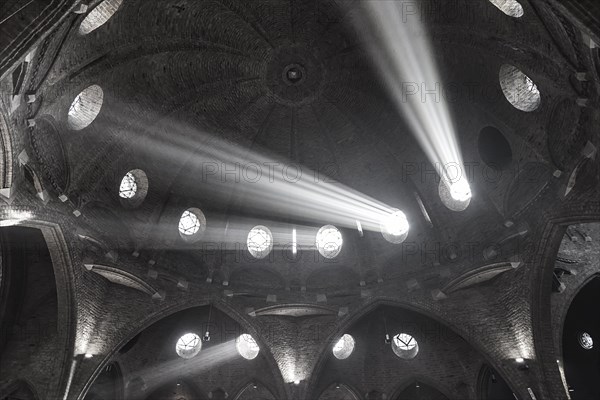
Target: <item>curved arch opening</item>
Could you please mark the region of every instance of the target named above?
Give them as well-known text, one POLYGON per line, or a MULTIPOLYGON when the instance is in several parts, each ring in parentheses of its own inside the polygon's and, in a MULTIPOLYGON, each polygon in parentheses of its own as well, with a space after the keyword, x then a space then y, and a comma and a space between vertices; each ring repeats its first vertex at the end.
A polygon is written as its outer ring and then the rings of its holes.
POLYGON ((572 400, 579 400, 595 398, 600 398, 600 348, 593 342, 600 341, 600 317, 597 311, 597 306, 600 302, 600 276, 596 276, 584 286, 579 291, 569 306, 563 327, 562 338, 562 353, 565 378, 572 400))

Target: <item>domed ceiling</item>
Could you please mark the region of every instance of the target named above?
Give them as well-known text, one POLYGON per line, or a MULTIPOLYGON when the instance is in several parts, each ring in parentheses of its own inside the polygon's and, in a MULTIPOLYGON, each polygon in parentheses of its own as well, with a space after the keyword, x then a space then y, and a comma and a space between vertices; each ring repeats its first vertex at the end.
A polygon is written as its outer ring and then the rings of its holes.
MULTIPOLYGON (((322 348, 376 302, 402 303, 413 311, 430 310, 463 336, 461 324, 483 321, 497 329, 469 339, 475 353, 493 342, 495 351, 510 360, 535 358, 529 287, 534 276, 533 253, 548 213, 591 200, 599 187, 596 149, 598 61, 573 25, 542 1, 520 1, 522 9, 502 10, 503 1, 420 1, 431 57, 441 79, 434 86, 416 85, 424 103, 446 103, 472 191, 469 205, 454 203, 412 124, 413 118, 394 97, 378 62, 387 56, 373 51, 359 25, 362 2, 335 0, 103 0, 73 10, 2 84, 2 135, 3 152, 9 125, 15 139, 0 172, 4 193, 10 167, 23 170, 6 201, 17 221, 28 220, 59 226, 65 234, 76 288, 92 288, 78 296, 80 325, 96 353, 106 356, 132 333, 126 319, 114 315, 96 320, 96 298, 111 297, 110 287, 126 288, 123 298, 158 319, 157 303, 172 312, 187 307, 216 303, 241 319, 257 321, 251 332, 260 338, 264 327, 278 332, 265 340, 265 360, 280 368, 284 383, 313 382, 325 390, 332 385, 309 374, 329 362, 322 348), (372 215, 398 216, 401 209, 410 229, 391 234, 386 220, 373 221, 372 215), (116 337, 105 341, 88 333, 95 326, 110 326, 116 337), (313 326, 325 329, 307 340, 297 332, 312 333, 313 326), (152 298, 147 304, 135 297, 142 294, 152 298)), ((188 388, 167 388, 174 397, 188 388)), ((482 365, 485 356, 472 356, 482 365)))
POLYGON ((181 256, 181 263, 197 264, 196 256, 206 271, 217 271, 217 280, 252 286, 252 274, 258 286, 293 287, 320 290, 354 287, 368 280, 459 275, 488 261, 507 262, 513 254, 509 242, 527 232, 527 218, 510 219, 527 211, 556 181, 551 147, 559 139, 548 137, 544 127, 558 124, 550 118, 557 107, 565 115, 580 115, 580 110, 569 100, 577 95, 560 70, 571 67, 554 46, 534 47, 530 43, 549 43, 549 36, 532 10, 526 10, 526 24, 503 14, 489 2, 452 2, 431 8, 426 21, 431 33, 435 58, 445 83, 437 95, 452 99, 449 103, 466 164, 472 167, 473 200, 466 211, 458 212, 445 208, 438 194, 438 176, 389 98, 353 24, 354 2, 304 1, 239 2, 235 1, 162 1, 152 5, 134 0, 112 4, 117 11, 104 23, 86 35, 77 30, 83 16, 62 27, 43 49, 56 55, 39 59, 41 75, 36 69, 32 85, 41 84, 42 101, 31 107, 38 121, 30 142, 56 195, 66 195, 110 249, 155 260, 165 252, 181 256), (231 242, 244 245, 246 233, 254 223, 275 226, 276 234, 298 224, 312 249, 317 228, 330 222, 293 209, 293 196, 274 186, 272 197, 248 184, 258 162, 260 173, 281 173, 293 183, 309 180, 336 182, 405 212, 411 227, 406 243, 390 244, 377 232, 359 233, 354 225, 343 226, 344 248, 333 264, 326 267, 312 256, 287 259, 278 252, 265 263, 246 258, 231 264, 231 242), (497 78, 501 65, 512 62, 527 72, 543 93, 540 107, 533 113, 518 112, 504 97, 497 78), (208 229, 202 241, 212 245, 226 243, 227 251, 214 255, 195 256, 202 246, 183 243, 175 231, 180 213, 189 206, 200 207, 206 216, 208 229), (101 86, 103 97, 97 118, 86 128, 74 131, 68 124, 67 112, 76 95, 91 85, 101 86), (150 190, 139 208, 124 207, 116 194, 123 174, 136 168, 146 172, 150 190), (503 142, 502 170, 487 167, 491 155, 481 153, 480 130, 495 129, 503 142), (498 241, 503 249, 485 250, 498 241))

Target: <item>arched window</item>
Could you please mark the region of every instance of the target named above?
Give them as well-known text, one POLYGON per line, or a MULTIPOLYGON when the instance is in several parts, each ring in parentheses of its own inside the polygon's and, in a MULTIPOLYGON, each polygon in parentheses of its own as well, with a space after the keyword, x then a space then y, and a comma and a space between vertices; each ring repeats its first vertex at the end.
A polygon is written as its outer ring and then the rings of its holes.
POLYGON ((541 97, 540 92, 536 84, 526 75, 514 66, 505 64, 500 67, 499 78, 500 86, 507 100, 516 108, 525 112, 531 112, 537 109, 541 102, 541 97))
POLYGON ((68 111, 68 123, 71 129, 75 130, 79 130, 83 129, 92 123, 98 115, 101 109, 103 102, 103 91, 101 87, 97 85, 91 85, 78 94, 72 102, 68 111))
POLYGON ((79 28, 79 32, 82 36, 88 34, 101 26, 107 22, 119 8, 123 0, 105 0, 90 11, 81 23, 79 28))

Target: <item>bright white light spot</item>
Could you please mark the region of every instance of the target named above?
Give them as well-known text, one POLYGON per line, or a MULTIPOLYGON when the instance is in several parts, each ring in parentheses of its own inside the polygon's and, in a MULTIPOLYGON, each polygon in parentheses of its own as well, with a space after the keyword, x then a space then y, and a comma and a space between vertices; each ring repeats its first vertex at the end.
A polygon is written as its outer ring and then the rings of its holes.
POLYGON ((579 334, 578 340, 581 347, 587 350, 589 350, 593 348, 593 339, 591 335, 586 332, 583 332, 579 334))
POLYGON ((128 172, 123 178, 120 185, 119 192, 119 197, 126 199, 130 199, 134 197, 137 191, 137 184, 135 176, 132 172, 128 172))
POLYGON ((187 236, 195 234, 200 228, 200 222, 197 216, 193 213, 186 209, 180 218, 179 224, 178 228, 180 233, 187 236))
POLYGON ((273 243, 273 239, 270 229, 264 226, 260 225, 251 229, 248 235, 247 240, 247 246, 248 250, 252 256, 258 259, 264 258, 269 254, 272 249, 273 243))
POLYGON ((352 353, 354 349, 355 345, 355 341, 353 337, 348 334, 344 334, 334 346, 332 350, 335 357, 341 360, 348 358, 352 353))
POLYGON ((260 349, 254 338, 248 334, 243 334, 239 336, 236 342, 236 346, 239 354, 244 358, 248 360, 254 359, 259 354, 260 349))
POLYGON ((292 251, 293 255, 296 255, 297 253, 297 233, 296 228, 293 228, 292 233, 292 251))
POLYGON ((189 359, 194 357, 200 352, 202 345, 200 338, 197 334, 193 333, 186 333, 177 340, 176 347, 176 353, 181 357, 185 359, 189 359))
POLYGON ((93 357, 93 354, 87 353, 83 356, 88 359, 93 357))
POLYGON ((515 362, 520 363, 524 363, 525 360, 523 359, 525 358, 519 357, 515 359, 515 362))
POLYGON ((293 383, 296 385, 299 385, 300 383, 300 381, 299 380, 295 380, 293 383))
POLYGON ((340 252, 342 247, 343 241, 341 233, 335 226, 331 225, 325 225, 318 230, 316 237, 316 246, 320 254, 324 257, 330 259, 336 257, 340 252))
POLYGON ((101 109, 103 102, 103 91, 101 87, 97 85, 91 85, 78 94, 72 102, 68 111, 68 123, 72 130, 79 130, 83 129, 92 123, 98 115, 101 109))
POLYGON ((409 230, 409 224, 406 215, 401 211, 396 209, 390 214, 383 218, 380 224, 382 234, 386 240, 392 243, 399 243, 403 242, 406 238, 409 230))
POLYGON ((405 359, 412 359, 418 354, 419 348, 418 344, 415 338, 408 334, 404 333, 401 333, 394 336, 392 343, 392 349, 395 354, 399 357, 405 359))
POLYGON ((189 208, 183 212, 179 220, 178 229, 181 237, 186 241, 193 242, 199 239, 206 229, 206 219, 202 211, 197 208, 189 208))
POLYGON ((472 195, 469 183, 466 179, 461 179, 456 182, 452 183, 450 187, 450 193, 453 199, 462 202, 464 202, 470 199, 472 195))

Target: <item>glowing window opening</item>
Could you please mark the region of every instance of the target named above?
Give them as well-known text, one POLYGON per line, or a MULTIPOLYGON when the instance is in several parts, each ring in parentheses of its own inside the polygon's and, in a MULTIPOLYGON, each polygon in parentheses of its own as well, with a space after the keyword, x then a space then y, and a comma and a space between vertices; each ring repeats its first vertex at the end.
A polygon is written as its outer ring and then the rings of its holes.
POLYGON ((316 246, 320 254, 324 257, 330 259, 336 257, 340 253, 343 243, 343 239, 341 233, 335 226, 331 225, 325 225, 318 230, 316 237, 316 246))
POLYGON ((541 96, 538 88, 531 78, 514 66, 505 64, 500 67, 499 78, 501 88, 506 99, 517 109, 526 112, 531 112, 537 109, 541 102, 541 96))
POLYGON ((243 334, 238 337, 236 343, 236 347, 239 354, 244 358, 248 360, 252 360, 252 359, 256 358, 259 353, 260 349, 255 339, 249 334, 243 334))
POLYGON ((586 332, 583 332, 579 334, 578 340, 581 347, 587 350, 588 350, 592 349, 594 344, 592 336, 586 332))
POLYGON ((91 124, 97 117, 102 107, 103 101, 103 91, 101 87, 97 85, 91 85, 78 94, 70 105, 67 118, 69 127, 74 130, 82 130, 91 124))
POLYGON ((409 224, 406 215, 402 211, 395 209, 388 215, 384 217, 380 223, 381 233, 388 242, 396 244, 401 243, 406 239, 409 229, 409 224))
POLYGON ((176 344, 176 352, 181 358, 188 359, 192 358, 200 352, 202 345, 201 339, 197 334, 193 333, 186 333, 179 338, 176 344))
POLYGON ((403 359, 410 359, 414 358, 418 354, 419 348, 417 340, 412 336, 406 333, 399 333, 393 337, 392 344, 392 349, 395 354, 399 357, 403 359))
POLYGON ((80 24, 79 29, 79 34, 84 35, 88 34, 105 24, 116 12, 121 5, 122 0, 104 0, 104 1, 92 9, 80 24))
POLYGON ((126 199, 131 199, 136 195, 137 191, 137 184, 136 179, 132 172, 128 172, 122 179, 119 190, 119 197, 126 199))
POLYGON ((504 13, 509 16, 516 18, 523 17, 524 13, 522 5, 516 0, 489 0, 492 4, 504 13))
POLYGON ((272 249, 273 243, 273 239, 270 229, 264 226, 260 225, 251 229, 248 235, 247 240, 247 246, 248 250, 252 256, 258 259, 262 259, 268 255, 272 249))
POLYGON ((355 341, 353 337, 348 334, 344 334, 338 341, 334 346, 332 350, 334 356, 338 359, 343 360, 348 358, 352 353, 354 349, 355 345, 355 341))

